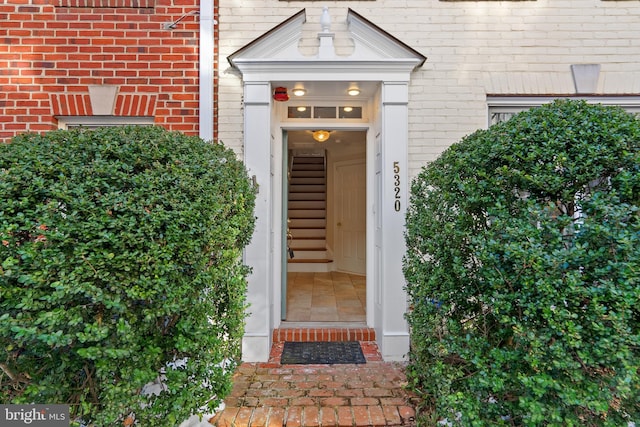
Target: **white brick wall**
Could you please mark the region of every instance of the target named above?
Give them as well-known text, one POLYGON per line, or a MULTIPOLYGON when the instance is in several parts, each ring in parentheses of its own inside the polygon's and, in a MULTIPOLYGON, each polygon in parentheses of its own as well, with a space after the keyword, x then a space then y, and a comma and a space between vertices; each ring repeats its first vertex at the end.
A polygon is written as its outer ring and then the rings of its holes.
POLYGON ((437 0, 379 0, 367 2, 337 1, 220 0, 220 91, 219 96, 220 140, 241 153, 242 137, 241 80, 228 69, 227 56, 299 11, 306 7, 307 22, 301 46, 305 54, 312 54, 317 46, 316 34, 322 6, 330 8, 339 53, 349 53, 350 41, 339 38, 345 27, 347 8, 351 8, 383 29, 428 57, 427 63, 412 76, 410 103, 410 167, 412 177, 424 163, 434 159, 448 146, 476 129, 487 126, 486 95, 574 94, 570 64, 601 63, 598 94, 640 94, 640 1, 565 0, 444 2, 437 0))

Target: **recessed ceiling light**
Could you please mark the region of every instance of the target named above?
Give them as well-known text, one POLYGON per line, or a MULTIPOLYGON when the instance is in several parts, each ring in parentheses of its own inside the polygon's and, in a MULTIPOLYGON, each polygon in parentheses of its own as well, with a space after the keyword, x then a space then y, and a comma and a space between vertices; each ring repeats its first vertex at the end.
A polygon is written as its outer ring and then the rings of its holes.
POLYGON ((294 88, 292 91, 292 93, 296 96, 302 96, 306 94, 306 90, 303 88, 294 88))
POLYGON ((298 106, 297 109, 298 112, 302 112, 306 111, 306 107, 304 106, 298 106))
POLYGON ((352 87, 348 89, 347 93, 351 96, 356 96, 360 94, 360 90, 356 87, 352 87))
POLYGON ((353 111, 353 107, 347 106, 342 109, 346 112, 351 112, 353 111))

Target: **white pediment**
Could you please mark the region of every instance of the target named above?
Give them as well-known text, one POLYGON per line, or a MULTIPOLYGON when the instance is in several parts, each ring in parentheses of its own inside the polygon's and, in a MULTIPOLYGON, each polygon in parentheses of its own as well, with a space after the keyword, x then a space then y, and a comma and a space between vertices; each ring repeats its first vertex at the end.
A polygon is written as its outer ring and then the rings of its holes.
POLYGON ((407 59, 416 61, 416 67, 420 66, 425 62, 426 57, 372 23, 365 18, 349 8, 347 19, 348 28, 355 47, 352 58, 371 60, 376 59, 407 59))
POLYGON ((306 21, 306 14, 304 8, 302 10, 232 54, 227 58, 233 66, 236 61, 243 62, 250 60, 258 61, 268 59, 292 60, 304 58, 298 50, 298 44, 302 34, 303 25, 306 21))
POLYGON ((425 63, 426 57, 349 8, 346 19, 347 37, 351 39, 353 48, 349 55, 337 55, 333 44, 334 34, 331 30, 331 20, 328 9, 324 8, 318 29, 319 48, 316 55, 303 55, 299 48, 305 25, 312 25, 307 23, 305 8, 235 52, 228 57, 229 63, 244 75, 255 73, 262 75, 271 72, 300 72, 311 67, 318 72, 328 72, 335 73, 341 70, 345 71, 366 68, 365 74, 396 72, 409 72, 425 63))

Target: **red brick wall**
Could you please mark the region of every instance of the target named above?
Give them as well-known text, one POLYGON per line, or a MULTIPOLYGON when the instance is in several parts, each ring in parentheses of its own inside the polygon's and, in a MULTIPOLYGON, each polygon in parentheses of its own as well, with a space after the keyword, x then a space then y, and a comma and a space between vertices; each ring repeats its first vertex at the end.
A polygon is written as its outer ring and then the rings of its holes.
MULTIPOLYGON (((112 116, 153 116, 155 124, 190 134, 198 134, 198 74, 199 16, 186 16, 173 30, 164 30, 163 24, 175 21, 186 13, 199 10, 199 0, 4 0, 0 5, 0 142, 20 133, 48 131, 59 127, 55 115, 93 115, 88 89, 90 85, 112 85, 118 87, 112 116)), ((214 29, 217 51, 217 25, 214 29)), ((213 18, 217 18, 217 3, 213 18)), ((217 93, 217 80, 213 88, 217 93)))

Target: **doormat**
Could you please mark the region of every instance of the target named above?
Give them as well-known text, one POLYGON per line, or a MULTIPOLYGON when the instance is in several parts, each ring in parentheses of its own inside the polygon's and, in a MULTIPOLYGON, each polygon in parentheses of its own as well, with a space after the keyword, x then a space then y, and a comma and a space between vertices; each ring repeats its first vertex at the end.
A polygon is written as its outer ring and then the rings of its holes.
POLYGON ((287 342, 284 343, 284 347, 281 359, 281 364, 365 364, 366 360, 363 353, 359 341, 329 342, 287 342))

